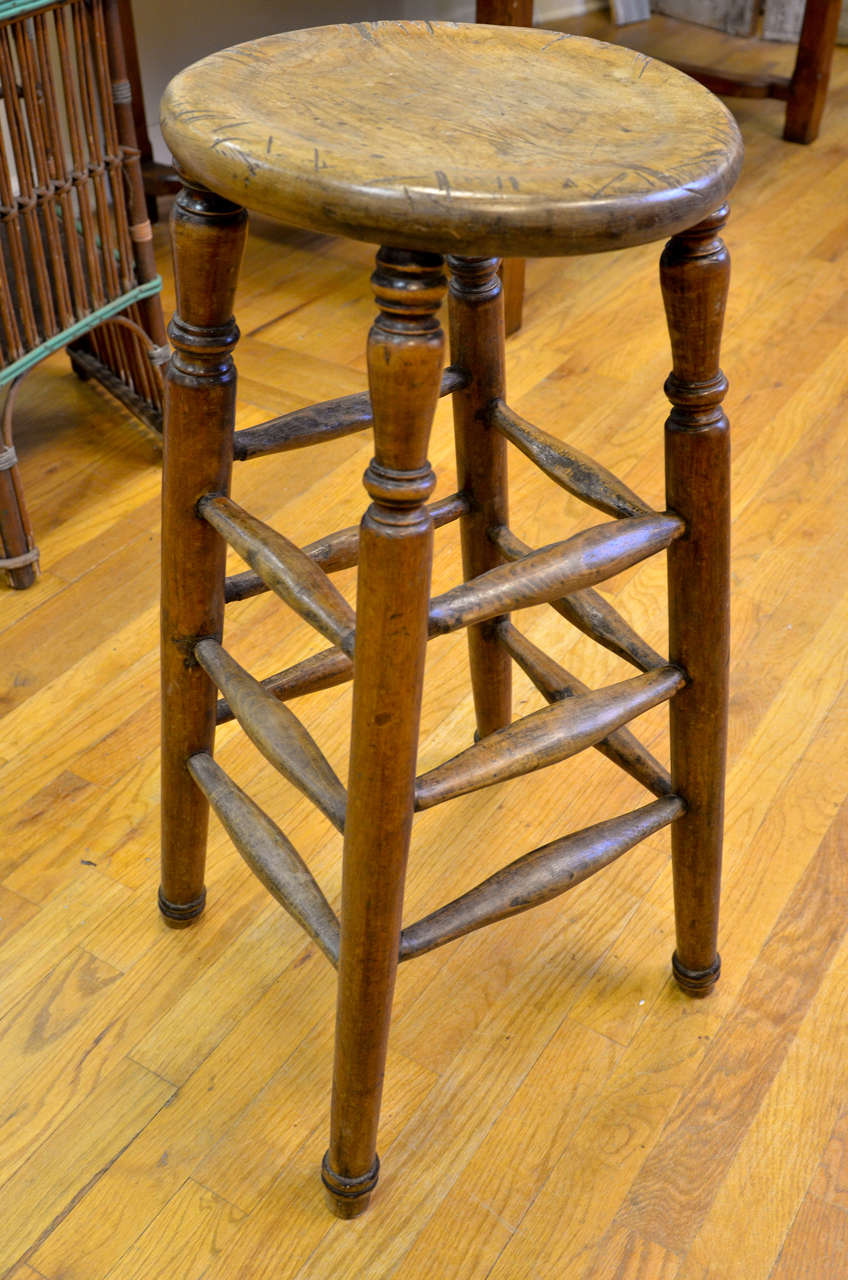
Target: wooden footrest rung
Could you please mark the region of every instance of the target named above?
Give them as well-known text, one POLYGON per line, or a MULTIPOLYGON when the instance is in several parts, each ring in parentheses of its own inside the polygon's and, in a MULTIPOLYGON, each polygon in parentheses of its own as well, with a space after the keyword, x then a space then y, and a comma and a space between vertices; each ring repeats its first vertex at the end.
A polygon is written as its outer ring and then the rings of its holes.
POLYGON ((240 461, 305 447, 343 437, 371 427, 374 422, 369 392, 362 392, 319 403, 287 413, 257 425, 234 432, 234 460, 240 461))
POLYGON ((671 794, 621 817, 603 822, 540 847, 515 861, 457 899, 403 930, 400 943, 400 959, 405 960, 424 953, 475 930, 550 900, 607 866, 635 845, 681 816, 685 809, 682 798, 671 794))
MULTIPOLYGON (((578 629, 609 650, 644 671, 655 669, 666 661, 637 634, 605 598, 591 588, 585 588, 559 599, 550 601, 551 606, 578 629)), ((530 552, 531 548, 504 525, 490 531, 490 538, 509 560, 519 560, 530 552)))
MULTIPOLYGON (((353 662, 340 649, 333 647, 311 656, 281 672, 265 678, 258 682, 265 692, 281 702, 344 683, 353 678, 353 662)), ((218 699, 216 710, 216 724, 224 724, 235 718, 233 710, 226 698, 218 699)))
MULTIPOLYGON (((367 391, 327 401, 288 413, 258 425, 234 432, 234 459, 240 461, 312 445, 339 438, 373 426, 373 415, 370 396, 367 391)), ((448 368, 443 372, 440 395, 444 396, 467 385, 469 376, 458 369, 448 368)))
POLYGON ((291 711, 232 658, 216 640, 208 638, 198 642, 194 649, 195 658, 224 695, 234 716, 257 747, 282 775, 312 800, 340 832, 344 829, 347 798, 345 789, 312 737, 291 711))
POLYGON ((632 517, 652 513, 652 508, 605 468, 586 455, 531 424, 516 413, 503 400, 496 400, 488 408, 486 420, 529 458, 551 479, 574 496, 594 507, 614 516, 632 517))
MULTIPOLYGON (((554 703, 567 697, 582 696, 591 692, 587 686, 553 660, 523 635, 510 622, 504 621, 498 626, 498 638, 512 657, 548 701, 554 703)), ((658 797, 670 794, 673 790, 670 775, 627 728, 618 728, 600 741, 594 743, 594 747, 658 797)))
POLYGON ((281 534, 247 512, 226 496, 212 495, 202 499, 198 505, 199 512, 254 570, 265 583, 307 622, 348 655, 352 655, 355 639, 355 613, 351 606, 312 559, 281 534))
POLYGON ((228 776, 206 752, 191 756, 187 763, 188 771, 204 794, 244 860, 273 896, 302 927, 332 964, 337 967, 339 952, 339 922, 317 883, 300 856, 279 828, 228 776))
MULTIPOLYGON (((355 566, 359 559, 359 525, 328 534, 301 549, 326 575, 355 566)), ((271 589, 257 573, 248 571, 228 578, 225 584, 225 598, 227 602, 249 598, 271 589)), ((433 520, 434 527, 441 527, 457 519, 469 510, 469 500, 462 494, 454 494, 432 503, 427 508, 433 520)))
POLYGON ((551 601, 607 579, 665 548, 685 531, 684 522, 675 515, 660 514, 623 519, 584 531, 566 540, 530 553, 508 564, 500 565, 433 599, 430 610, 430 634, 443 634, 517 609, 551 601))
POLYGON ((686 681, 678 667, 667 666, 602 689, 559 701, 485 737, 452 759, 418 777, 415 786, 416 809, 421 810, 466 793, 510 779, 560 761, 598 743, 623 724, 673 695, 686 681))

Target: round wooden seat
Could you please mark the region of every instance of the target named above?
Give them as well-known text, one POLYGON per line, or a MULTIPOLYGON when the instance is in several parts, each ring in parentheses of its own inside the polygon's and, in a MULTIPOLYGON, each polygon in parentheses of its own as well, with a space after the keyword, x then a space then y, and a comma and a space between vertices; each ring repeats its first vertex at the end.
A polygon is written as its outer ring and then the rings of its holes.
POLYGON ((377 22, 315 28, 267 37, 211 55, 174 78, 163 99, 163 133, 182 171, 230 200, 295 225, 395 247, 464 255, 547 256, 588 252, 651 241, 691 226, 720 205, 736 179, 743 149, 733 117, 719 101, 688 77, 639 53, 585 39, 536 30, 427 22, 377 22))

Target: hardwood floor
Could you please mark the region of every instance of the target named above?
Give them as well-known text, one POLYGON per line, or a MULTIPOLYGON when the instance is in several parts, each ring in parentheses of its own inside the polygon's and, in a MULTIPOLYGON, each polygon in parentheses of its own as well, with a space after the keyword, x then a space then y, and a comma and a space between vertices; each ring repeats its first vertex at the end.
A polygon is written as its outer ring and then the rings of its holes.
MULTIPOLYGON (((207 913, 193 928, 171 933, 157 916, 158 449, 144 430, 56 356, 28 379, 18 400, 17 447, 45 570, 30 592, 0 591, 0 992, 0 1277, 55 1280, 384 1280, 842 1280, 848 1264, 848 449, 848 50, 839 49, 821 139, 809 149, 782 143, 779 102, 735 103, 748 151, 727 234, 734 265, 723 362, 732 384, 726 403, 735 435, 732 710, 721 982, 708 1000, 689 1002, 670 981, 673 926, 665 833, 561 899, 401 967, 380 1146, 385 1172, 368 1214, 354 1222, 335 1222, 325 1210, 317 1171, 327 1136, 334 998, 332 971, 249 873, 217 825, 211 831, 207 913)), ((658 245, 601 257, 529 263, 524 329, 508 342, 510 403, 528 419, 593 454, 649 499, 662 501, 662 385, 670 363, 657 281, 658 245)), ((363 386, 371 249, 255 222, 239 302, 240 425, 363 386)), ((640 802, 641 789, 593 752, 529 780, 489 789, 418 817, 405 912, 412 920, 530 847, 640 802)), ((359 518, 369 443, 353 436, 310 452, 267 459, 237 470, 235 496, 302 543, 359 518)), ((340 839, 229 724, 219 732, 220 761, 277 818, 337 905, 340 839)), ((462 635, 434 641, 428 655, 421 771, 469 743, 472 718, 462 635)), ((267 595, 230 606, 228 638, 235 655, 261 677, 306 654, 315 641, 267 595)), ((577 507, 513 451, 513 515, 520 536, 540 546, 579 527, 577 507)), ((529 633, 592 685, 630 673, 549 610, 527 612, 529 633)), ((660 560, 616 580, 616 603, 653 645, 662 646, 660 560)), ((300 701, 297 710, 343 777, 350 692, 342 687, 300 701)), ((438 532, 434 591, 460 580, 455 527, 438 532)), ((432 453, 441 495, 452 491, 451 435, 443 404, 432 453)), ((638 726, 659 755, 665 751, 664 715, 653 711, 638 726)), ((165 226, 155 231, 169 313, 172 303, 165 226)), ((536 707, 538 695, 517 675, 516 714, 536 707)))

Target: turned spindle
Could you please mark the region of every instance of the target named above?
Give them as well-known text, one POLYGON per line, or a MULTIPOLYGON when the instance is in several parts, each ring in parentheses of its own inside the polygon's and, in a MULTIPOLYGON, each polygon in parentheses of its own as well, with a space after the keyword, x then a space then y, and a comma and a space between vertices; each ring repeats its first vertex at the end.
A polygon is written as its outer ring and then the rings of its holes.
MULTIPOLYGON (((452 258, 449 297, 452 366, 471 374, 468 386, 454 392, 453 403, 458 485, 469 501, 469 511, 460 520, 464 578, 470 579, 502 563, 504 557, 488 536, 489 530, 508 523, 506 439, 486 421, 487 406, 504 396, 504 328, 503 297, 498 258, 452 258)), ((497 639, 497 617, 468 628, 469 661, 479 737, 508 725, 511 718, 511 663, 497 639)))
POLYGON ((169 332, 175 350, 167 372, 163 470, 162 598, 161 631, 162 667, 162 876, 158 902, 164 917, 177 924, 201 914, 205 899, 204 878, 208 802, 187 771, 186 762, 192 755, 211 751, 214 738, 217 693, 214 685, 193 655, 196 643, 204 637, 221 638, 224 608, 225 541, 198 513, 198 501, 208 493, 227 493, 230 481, 236 376, 232 353, 239 334, 231 311, 245 233, 245 210, 199 187, 185 187, 176 200, 171 219, 178 307, 169 332))
POLYGON ((677 943, 672 965, 679 985, 691 995, 709 992, 720 974, 717 937, 722 848, 724 777, 727 729, 729 643, 730 440, 728 422, 721 405, 728 384, 719 367, 719 349, 729 278, 729 255, 719 235, 729 211, 725 208, 668 242, 661 259, 660 272, 673 356, 673 370, 664 387, 673 406, 666 425, 667 507, 685 521, 686 533, 668 547, 669 658, 687 673, 688 685, 671 701, 671 784, 687 805, 686 814, 671 828, 677 943))
POLYGON ((399 950, 405 869, 413 814, 417 741, 427 636, 433 520, 425 505, 436 481, 427 459, 429 435, 438 396, 445 340, 436 314, 446 288, 440 255, 381 248, 372 282, 380 311, 368 340, 368 370, 374 417, 375 455, 363 479, 372 502, 361 524, 359 554, 351 752, 344 850, 336 1046, 330 1144, 322 1169, 330 1206, 339 1217, 354 1217, 365 1209, 378 1176, 376 1141, 391 1008, 399 950))

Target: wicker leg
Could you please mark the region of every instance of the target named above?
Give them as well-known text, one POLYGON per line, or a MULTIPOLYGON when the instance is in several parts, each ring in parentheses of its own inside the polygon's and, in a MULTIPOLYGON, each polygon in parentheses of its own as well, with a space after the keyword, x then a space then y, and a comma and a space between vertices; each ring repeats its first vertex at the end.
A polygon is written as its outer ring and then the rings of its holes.
MULTIPOLYGON (((464 577, 470 579, 502 562, 503 556, 488 535, 490 529, 507 524, 507 446, 504 436, 481 420, 487 406, 504 395, 504 327, 503 296, 496 258, 473 259, 451 258, 450 308, 451 364, 473 374, 470 386, 453 394, 459 489, 470 498, 471 509, 461 520, 464 577)), ((468 629, 469 651, 478 733, 482 737, 511 723, 511 659, 496 637, 500 617, 468 629)))
POLYGON ((158 902, 165 917, 178 924, 201 914, 205 900, 204 877, 208 803, 185 769, 189 756, 213 748, 216 690, 192 654, 198 638, 210 636, 220 639, 223 626, 225 543, 197 511, 197 502, 205 493, 227 493, 230 479, 235 398, 235 371, 231 354, 239 333, 231 314, 246 221, 245 211, 206 191, 185 187, 176 201, 172 222, 178 301, 170 332, 175 350, 167 375, 163 491, 162 602, 162 880, 158 902))
POLYGON ((425 454, 439 387, 444 341, 436 315, 444 290, 441 257, 381 249, 373 281, 381 312, 369 337, 369 375, 374 414, 375 456, 364 482, 373 501, 361 527, 349 796, 345 833, 338 1005, 330 1146, 322 1169, 330 1206, 339 1217, 354 1217, 365 1209, 378 1176, 376 1141, 392 999, 398 958, 405 869, 412 820, 419 717, 426 645, 433 522, 423 505, 435 482, 425 454))
POLYGON ((14 450, 11 445, 5 446, 0 439, 0 554, 0 558, 13 562, 5 568, 10 587, 24 589, 32 585, 36 578, 37 553, 34 549, 23 504, 20 481, 14 450))
POLYGON ((727 214, 726 207, 695 228, 670 240, 662 256, 661 278, 672 343, 673 369, 665 388, 673 406, 666 432, 667 506, 686 520, 687 534, 669 547, 670 659, 685 670, 690 681, 671 703, 672 780, 675 790, 686 800, 687 812, 672 828, 677 944, 672 966, 680 986, 693 996, 707 993, 718 979, 720 962, 716 948, 722 849, 729 654, 729 427, 721 406, 727 383, 719 368, 719 346, 729 275, 729 257, 719 235, 727 214))

